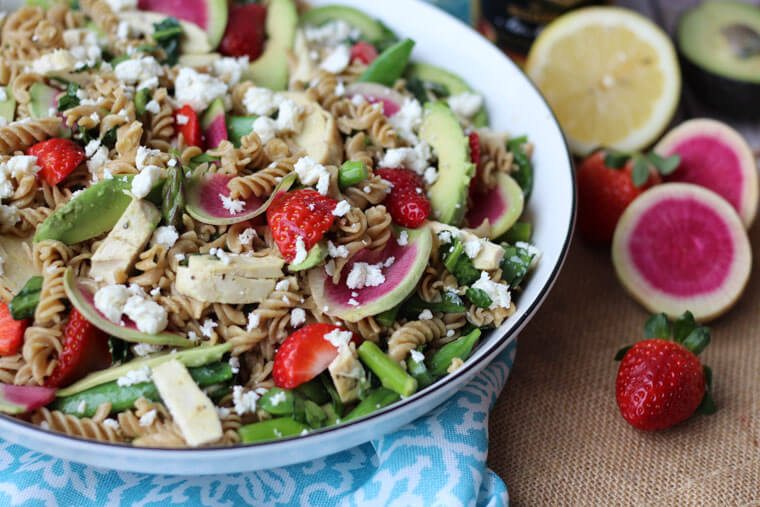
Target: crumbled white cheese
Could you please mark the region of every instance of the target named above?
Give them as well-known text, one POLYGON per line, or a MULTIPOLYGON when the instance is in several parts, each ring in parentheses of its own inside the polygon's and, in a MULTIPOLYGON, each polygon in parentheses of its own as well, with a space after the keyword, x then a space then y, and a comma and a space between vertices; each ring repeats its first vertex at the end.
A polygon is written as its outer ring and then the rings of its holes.
POLYGON ((44 54, 32 62, 32 71, 38 74, 47 75, 62 72, 67 72, 73 70, 76 64, 76 60, 72 54, 66 49, 55 49, 54 51, 44 54))
POLYGON ((230 86, 237 84, 240 80, 243 73, 248 69, 249 63, 249 56, 243 56, 238 58, 230 57, 224 57, 216 59, 213 64, 214 74, 223 80, 230 86))
POLYGON ((299 236, 296 239, 296 251, 295 256, 293 260, 293 264, 299 264, 306 260, 308 253, 306 249, 303 237, 299 236))
POLYGON ((164 74, 163 69, 153 56, 141 56, 140 57, 123 61, 116 65, 114 72, 117 78, 127 85, 132 85, 139 89, 147 88, 152 89, 158 86, 158 77, 164 74))
POLYGON ((174 256, 177 261, 180 262, 184 261, 186 259, 186 255, 183 253, 176 253, 175 256, 174 256))
POLYGON ((385 277, 382 272, 383 263, 373 264, 369 264, 365 262, 355 262, 346 279, 346 284, 349 289, 361 289, 365 287, 373 287, 378 286, 385 282, 385 277))
POLYGON ((116 431, 120 428, 119 422, 112 418, 108 418, 104 420, 100 423, 104 426, 116 431))
POLYGON ((282 96, 267 88, 255 87, 251 87, 246 92, 243 98, 243 103, 248 114, 264 116, 270 116, 276 111, 284 100, 282 96))
POLYGON ((430 309, 425 309, 419 314, 418 319, 421 320, 431 320, 433 319, 433 315, 430 309))
POLYGON ((342 217, 351 210, 351 205, 346 200, 342 200, 337 203, 335 208, 332 213, 335 217, 342 217))
POLYGON ((145 427, 151 426, 154 422, 157 416, 157 409, 152 409, 141 416, 139 420, 139 425, 145 427))
POLYGON ((201 326, 200 330, 203 336, 210 338, 213 336, 214 329, 218 327, 218 323, 210 319, 206 319, 201 326))
POLYGON ((92 157, 95 153, 101 146, 101 141, 98 139, 94 139, 89 141, 85 147, 85 154, 88 158, 92 157))
POLYGON ((277 125, 275 121, 268 117, 264 116, 259 116, 253 123, 253 130, 259 137, 264 145, 273 139, 274 139, 277 133, 277 125))
POLYGON ((483 241, 480 239, 472 239, 464 242, 463 246, 465 254, 471 259, 475 259, 482 250, 483 246, 483 241))
POLYGON ((18 208, 13 205, 0 205, 0 225, 4 225, 10 227, 15 225, 20 219, 18 212, 18 208))
POLYGON ((114 323, 119 323, 125 306, 127 301, 132 295, 130 291, 123 285, 107 285, 96 291, 94 298, 94 304, 97 310, 110 321, 114 323))
POLYGON ((344 96, 346 92, 346 88, 344 82, 341 80, 339 80, 336 85, 334 89, 334 94, 339 97, 340 97, 344 96))
POLYGON ((511 297, 509 287, 502 283, 497 283, 491 280, 488 273, 483 271, 479 280, 472 284, 472 288, 483 290, 488 295, 492 302, 488 309, 503 308, 509 308, 511 303, 511 297))
POLYGON ((424 362, 425 358, 424 354, 416 349, 411 349, 410 353, 412 360, 418 363, 420 363, 424 362))
POLYGON ((269 400, 272 405, 273 406, 277 406, 287 401, 287 397, 286 392, 282 390, 279 390, 269 398, 269 400))
POLYGON ((449 329, 446 333, 447 338, 448 337, 450 337, 454 336, 455 332, 453 329, 449 329))
POLYGON ((349 39, 353 40, 358 38, 362 35, 356 28, 342 20, 338 20, 325 23, 319 26, 311 25, 304 26, 304 35, 307 41, 314 44, 325 46, 335 46, 349 39))
POLYGON ((217 414, 220 419, 224 419, 228 417, 231 413, 231 409, 230 409, 226 407, 215 407, 217 414))
POLYGON ((332 344, 336 349, 340 350, 348 345, 353 336, 353 332, 339 329, 335 329, 327 333, 323 336, 325 340, 332 344))
POLYGON ((155 100, 150 100, 145 106, 145 110, 155 115, 159 113, 160 111, 160 107, 159 103, 155 100))
POLYGON ((380 166, 394 168, 407 168, 412 170, 419 174, 423 174, 426 169, 430 166, 430 160, 432 156, 430 145, 423 141, 417 144, 412 148, 405 147, 399 148, 388 149, 379 163, 380 166))
POLYGON ((428 167, 423 174, 423 178, 426 184, 431 185, 437 181, 438 177, 438 173, 436 168, 432 167, 428 167))
POLYGON ((181 126, 186 125, 189 121, 189 117, 185 115, 181 114, 177 114, 176 117, 176 123, 181 126))
POLYGON ((248 332, 250 332, 255 329, 260 325, 260 317, 257 313, 251 312, 248 316, 248 320, 246 330, 248 332))
POLYGON ((135 165, 138 170, 142 170, 149 165, 145 163, 149 157, 155 157, 160 155, 161 151, 157 149, 151 149, 144 146, 138 146, 138 147, 135 153, 135 165))
POLYGON ((174 226, 161 226, 155 230, 150 241, 151 245, 159 245, 168 249, 174 246, 179 238, 179 234, 174 226))
POLYGON ((461 119, 468 120, 474 116, 480 110, 483 105, 483 96, 469 92, 464 92, 459 94, 450 96, 447 101, 452 111, 461 119))
POLYGON ((399 236, 397 240, 397 244, 400 246, 406 246, 408 243, 408 233, 406 230, 402 230, 399 234, 399 236))
POLYGON ((159 352, 163 348, 159 345, 150 344, 146 343, 138 343, 132 347, 132 350, 135 355, 142 357, 159 352))
POLYGON ((383 265, 385 268, 389 268, 390 267, 395 263, 396 259, 394 256, 390 256, 384 261, 383 265))
POLYGON ((175 81, 175 98, 179 104, 188 104, 197 112, 205 110, 214 99, 226 96, 228 86, 221 80, 213 77, 207 74, 200 73, 193 69, 188 67, 184 67, 180 69, 175 81))
POLYGON ((329 240, 327 244, 328 248, 328 255, 333 258, 347 258, 349 254, 348 248, 344 245, 337 246, 329 240))
POLYGON ((136 325, 139 331, 149 334, 156 334, 164 330, 168 326, 167 312, 162 306, 152 301, 140 296, 132 296, 127 301, 124 307, 124 312, 136 325))
POLYGON ((285 99, 279 106, 278 117, 277 115, 276 125, 279 131, 287 133, 296 132, 300 131, 302 126, 302 120, 304 112, 304 108, 293 100, 285 99))
POLYGON ((326 262, 324 268, 326 274, 331 277, 334 276, 336 267, 335 261, 331 259, 326 262))
POLYGON ((189 340, 192 342, 196 342, 200 341, 201 337, 197 335, 198 334, 193 331, 192 330, 187 332, 188 341, 189 340))
POLYGON ((240 213, 244 210, 246 205, 245 201, 232 199, 232 198, 226 195, 220 193, 219 197, 225 210, 227 210, 231 215, 235 215, 240 213))
POLYGON ((233 386, 233 402, 235 410, 238 415, 243 415, 247 413, 252 413, 256 411, 256 407, 259 395, 253 391, 245 391, 243 386, 233 386))
POLYGON ((149 365, 145 365, 140 368, 128 371, 121 377, 117 379, 117 385, 120 387, 130 386, 136 384, 150 382, 151 378, 151 371, 149 365))
POLYGON ((115 13, 117 12, 124 11, 133 10, 137 9, 137 0, 106 0, 107 3, 115 13))
POLYGON ((404 139, 412 145, 418 144, 418 139, 416 133, 422 123, 422 107, 418 100, 411 98, 407 98, 400 108, 398 112, 389 118, 389 122, 393 126, 395 131, 404 139))
POLYGON ((304 310, 300 308, 295 308, 291 311, 290 318, 290 325, 292 328, 296 328, 300 326, 305 323, 306 319, 306 314, 304 310))
POLYGON ((515 243, 516 247, 526 250, 529 254, 533 256, 531 261, 530 268, 534 268, 540 260, 542 253, 536 246, 529 243, 520 241, 515 243))
POLYGON ((328 170, 321 164, 309 157, 305 156, 298 159, 294 165, 294 169, 303 185, 307 186, 316 185, 319 193, 325 196, 329 187, 330 175, 328 170))
POLYGON ((147 166, 142 170, 133 178, 131 186, 131 192, 134 197, 138 199, 143 199, 148 195, 159 180, 161 176, 161 171, 159 167, 155 166, 147 166))
POLYGON ((277 282, 274 289, 276 291, 285 291, 289 290, 290 282, 286 279, 284 279, 277 282))
POLYGON ((208 253, 212 256, 216 256, 224 265, 229 265, 231 261, 230 255, 221 248, 211 248, 208 253))
POLYGON ((235 374, 239 373, 240 369, 240 362, 239 357, 235 356, 229 358, 228 364, 230 365, 230 366, 232 373, 235 374))
POLYGON ((82 414, 86 411, 87 407, 87 401, 83 399, 82 399, 77 406, 77 413, 82 414))
POLYGON ((333 74, 338 74, 344 71, 349 65, 351 57, 350 47, 344 43, 334 48, 320 64, 320 68, 333 74))

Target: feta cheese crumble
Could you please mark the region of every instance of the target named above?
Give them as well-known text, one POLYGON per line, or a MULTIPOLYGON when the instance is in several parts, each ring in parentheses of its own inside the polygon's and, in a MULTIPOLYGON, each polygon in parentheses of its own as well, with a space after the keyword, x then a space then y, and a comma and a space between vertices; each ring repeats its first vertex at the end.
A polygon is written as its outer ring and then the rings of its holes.
POLYGON ((139 420, 139 425, 143 427, 147 427, 152 425, 155 421, 157 416, 157 409, 152 409, 141 416, 139 420))
POLYGON ((123 285, 108 285, 97 290, 94 297, 94 304, 97 310, 110 321, 118 324, 121 320, 122 314, 127 301, 132 295, 130 291, 123 285))
POLYGON ((466 92, 459 94, 450 96, 447 101, 451 109, 456 115, 462 119, 468 120, 474 116, 480 110, 483 105, 483 97, 477 94, 466 92))
POLYGON ((277 125, 275 121, 265 116, 259 116, 253 123, 253 130, 259 137, 262 143, 266 144, 276 136, 277 130, 277 125))
POLYGON ((349 289, 361 289, 365 287, 373 287, 378 286, 385 282, 385 277, 382 272, 383 263, 373 264, 369 264, 365 262, 355 262, 346 279, 346 284, 349 289))
POLYGON ((237 84, 241 79, 243 72, 247 71, 249 64, 249 56, 243 56, 238 58, 230 57, 225 57, 219 58, 214 61, 213 68, 215 74, 229 85, 231 86, 237 84))
POLYGON ((159 245, 169 249, 174 246, 179 238, 179 234, 174 226, 161 226, 156 229, 153 234, 151 240, 151 246, 159 245))
POLYGON ((295 308, 291 311, 290 318, 290 325, 292 328, 296 328, 300 326, 305 323, 306 319, 306 314, 304 310, 300 308, 295 308))
POLYGON ((257 313, 251 312, 248 316, 248 320, 246 330, 248 332, 250 332, 257 328, 260 324, 260 317, 257 313))
POLYGON ((245 391, 243 386, 233 386, 233 402, 235 411, 238 415, 242 415, 255 412, 257 403, 259 396, 255 391, 245 391))
POLYGON ((395 131, 405 140, 413 145, 419 144, 416 132, 422 124, 422 107, 418 100, 411 98, 407 98, 397 113, 389 118, 389 122, 393 126, 395 131))
POLYGON ((350 47, 345 44, 340 44, 331 51, 325 59, 321 62, 320 67, 322 69, 333 74, 338 74, 344 71, 349 65, 351 57, 350 47))
POLYGON ((473 239, 468 241, 464 242, 463 246, 465 254, 471 259, 475 259, 481 251, 483 247, 483 242, 478 239, 473 239))
POLYGON ((294 169, 303 185, 307 186, 311 186, 316 184, 317 190, 321 195, 326 195, 329 187, 330 175, 326 167, 307 156, 298 159, 294 165, 294 169))
POLYGON ((278 109, 283 100, 280 95, 266 88, 254 87, 250 87, 246 92, 243 98, 243 103, 248 114, 263 116, 270 116, 278 109))
POLYGON ((328 248, 328 255, 333 258, 347 258, 349 254, 348 248, 344 245, 337 246, 329 240, 327 244, 328 248))
POLYGON ((128 371, 121 377, 117 379, 117 385, 120 387, 130 386, 136 384, 150 382, 151 378, 151 371, 149 366, 145 365, 140 368, 128 371))
POLYGON ((134 86, 138 89, 148 88, 153 89, 158 87, 158 77, 164 74, 163 69, 153 56, 142 56, 135 59, 124 60, 115 66, 114 71, 117 78, 125 84, 134 86))
POLYGON ((425 309, 419 314, 418 319, 421 320, 431 320, 433 319, 433 315, 430 309, 425 309))
POLYGON ((406 246, 408 243, 408 233, 406 230, 402 230, 399 234, 399 236, 397 240, 397 244, 400 246, 406 246))
POLYGON ((338 203, 332 213, 335 217, 342 217, 351 210, 351 205, 346 200, 342 200, 338 202, 338 203))
POLYGON ((203 323, 200 329, 202 335, 208 338, 212 337, 214 329, 218 327, 218 323, 210 319, 206 319, 203 323))
POLYGON ((399 148, 388 149, 379 163, 381 167, 402 167, 410 169, 419 174, 424 174, 425 170, 430 166, 430 161, 432 157, 432 152, 429 144, 423 141, 417 144, 412 148, 405 147, 399 148))
POLYGON ((201 111, 207 109, 211 102, 217 98, 226 96, 228 87, 223 81, 207 74, 200 73, 191 68, 185 67, 180 69, 175 81, 175 98, 179 104, 187 104, 197 111, 201 111))
POLYGON ((235 215, 240 213, 244 210, 246 205, 245 201, 232 199, 231 197, 225 195, 220 193, 219 197, 225 210, 227 210, 231 215, 235 215))
POLYGON ((303 237, 299 236, 296 239, 296 251, 295 256, 293 260, 293 264, 299 264, 303 262, 307 258, 308 254, 307 250, 306 250, 304 241, 303 237))
POLYGON ((302 117, 305 109, 293 100, 287 99, 280 103, 276 124, 278 131, 288 133, 301 131, 302 117))
POLYGON ((424 354, 416 349, 411 349, 410 354, 414 362, 420 363, 424 362, 425 358, 424 354))
POLYGON ((166 310, 154 301, 147 299, 143 296, 131 296, 127 301, 124 307, 124 312, 136 325, 139 331, 148 334, 156 334, 164 330, 168 324, 167 314, 166 310))
POLYGON ((479 280, 472 284, 472 288, 483 290, 488 295, 492 302, 488 309, 503 308, 509 308, 511 303, 511 297, 508 285, 495 282, 491 280, 488 273, 483 270, 479 280))
POLYGON ((322 337, 340 351, 343 347, 347 347, 349 342, 353 336, 352 332, 339 329, 335 329, 327 333, 322 337))
POLYGON ((131 190, 133 196, 138 199, 142 199, 146 197, 161 177, 161 171, 159 167, 150 165, 144 168, 132 179, 131 190))
POLYGON ((132 347, 133 353, 138 356, 143 357, 160 351, 162 347, 160 345, 156 345, 145 343, 138 343, 132 347))

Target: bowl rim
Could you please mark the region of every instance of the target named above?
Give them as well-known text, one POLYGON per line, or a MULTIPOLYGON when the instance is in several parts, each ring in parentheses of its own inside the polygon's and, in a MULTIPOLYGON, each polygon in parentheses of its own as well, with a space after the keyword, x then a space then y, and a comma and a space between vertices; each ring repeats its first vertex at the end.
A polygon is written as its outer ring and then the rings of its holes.
MULTIPOLYGON (((544 104, 552 121, 557 127, 568 162, 567 168, 570 172, 570 211, 566 228, 567 233, 560 249, 556 264, 533 300, 528 305, 524 313, 518 318, 509 322, 509 328, 500 333, 499 328, 489 331, 488 340, 477 346, 488 350, 475 361, 466 361, 461 368, 408 397, 400 400, 358 419, 333 426, 310 431, 306 434, 292 436, 264 442, 249 444, 239 443, 235 445, 179 448, 135 447, 126 443, 94 440, 52 431, 7 414, 0 413, 0 429, 7 424, 42 434, 43 438, 69 440, 85 449, 113 449, 123 453, 144 455, 147 451, 152 456, 168 457, 202 453, 207 456, 214 454, 255 449, 275 449, 283 443, 298 440, 308 443, 314 443, 316 438, 360 425, 365 425, 392 412, 407 409, 423 401, 474 369, 479 369, 489 364, 521 330, 534 316, 555 284, 569 252, 576 223, 577 205, 577 187, 575 177, 575 164, 566 135, 559 126, 558 119, 543 94, 520 66, 495 45, 471 27, 452 15, 421 0, 413 0, 417 8, 427 9, 439 16, 444 16, 461 25, 474 35, 487 41, 491 51, 508 60, 516 71, 523 76, 530 87, 544 104)), ((441 403, 448 401, 448 396, 441 403)))

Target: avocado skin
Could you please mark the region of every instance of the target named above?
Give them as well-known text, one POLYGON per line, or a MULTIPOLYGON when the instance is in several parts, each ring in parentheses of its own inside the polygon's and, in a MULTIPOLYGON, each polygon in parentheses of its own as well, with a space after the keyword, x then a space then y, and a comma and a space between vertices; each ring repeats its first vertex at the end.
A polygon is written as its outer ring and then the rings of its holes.
POLYGON ((748 119, 755 119, 760 113, 760 103, 757 99, 760 95, 760 84, 741 81, 719 75, 700 67, 679 51, 680 62, 687 86, 707 105, 719 111, 737 118, 748 119))
MULTIPOLYGON (((88 240, 112 229, 132 200, 132 197, 128 194, 133 176, 119 176, 100 182, 88 188, 75 198, 71 200, 51 215, 38 227, 33 240, 35 243, 47 240, 57 240, 69 245, 88 240)), ((159 183, 152 191, 147 199, 160 204, 160 194, 161 184, 159 183)))

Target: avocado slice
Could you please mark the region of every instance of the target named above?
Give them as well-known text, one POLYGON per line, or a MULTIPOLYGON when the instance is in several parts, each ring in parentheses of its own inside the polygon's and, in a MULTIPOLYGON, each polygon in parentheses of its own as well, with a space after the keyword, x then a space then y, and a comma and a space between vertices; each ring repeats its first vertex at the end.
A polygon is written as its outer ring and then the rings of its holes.
MULTIPOLYGON (((128 194, 133 176, 119 176, 95 184, 82 191, 82 193, 69 201, 46 219, 38 228, 34 238, 34 242, 39 242, 50 239, 57 240, 69 245, 78 243, 92 238, 112 229, 132 201, 132 197, 128 194)), ((161 184, 159 182, 148 197, 152 202, 160 203, 161 184)))
POLYGON ((0 95, 5 96, 5 99, 0 101, 0 117, 8 122, 12 122, 15 117, 15 112, 16 102, 12 95, 11 89, 8 87, 4 87, 0 86, 0 90, 4 93, 0 93, 0 95))
POLYGON ((340 5, 328 5, 310 9, 301 16, 301 25, 322 25, 328 22, 339 20, 343 21, 360 31, 363 39, 377 47, 380 52, 398 40, 396 34, 380 21, 371 17, 359 10, 351 7, 340 5))
POLYGON ((220 361, 222 356, 231 349, 231 343, 225 343, 220 345, 195 347, 195 348, 139 358, 124 364, 93 373, 63 389, 57 391, 56 396, 60 398, 73 395, 102 384, 116 380, 130 371, 136 370, 146 366, 152 368, 170 360, 175 359, 188 367, 197 367, 220 361))
POLYGON ((242 137, 250 134, 253 130, 253 124, 257 117, 258 116, 236 116, 232 115, 227 118, 227 130, 229 138, 235 147, 240 147, 242 137))
POLYGON ((705 2, 685 12, 678 22, 676 38, 686 81, 705 102, 723 111, 742 116, 760 114, 760 104, 757 100, 760 89, 760 10, 757 6, 733 0, 705 2))
POLYGON ((228 139, 228 133, 226 125, 226 117, 223 98, 216 98, 207 109, 202 118, 201 122, 207 149, 216 149, 221 142, 228 139))
POLYGON ((293 0, 271 0, 268 7, 266 23, 266 31, 268 38, 267 44, 264 52, 256 61, 251 63, 246 77, 251 79, 259 85, 274 90, 283 90, 287 89, 289 72, 288 61, 288 52, 293 47, 298 20, 298 14, 293 0))
POLYGON ((438 179, 428 190, 434 217, 442 223, 453 225, 459 225, 464 217, 470 182, 475 172, 475 166, 471 161, 468 137, 465 134, 456 116, 445 103, 440 101, 425 103, 423 120, 420 129, 420 138, 431 146, 438 159, 438 179))
MULTIPOLYGON (((456 95, 466 92, 477 93, 468 84, 465 80, 453 73, 439 67, 425 63, 413 63, 408 66, 406 74, 406 78, 413 78, 443 86, 447 89, 450 95, 456 95)), ((473 125, 477 128, 488 126, 488 114, 484 106, 472 119, 473 125)))
POLYGON ((324 244, 318 243, 309 250, 306 258, 299 264, 288 264, 288 270, 292 272, 305 271, 321 263, 327 255, 327 249, 324 244))
POLYGON ((31 116, 36 119, 54 116, 56 114, 51 114, 51 110, 57 112, 57 98, 62 92, 57 89, 40 82, 32 84, 29 91, 31 99, 29 108, 31 116))

